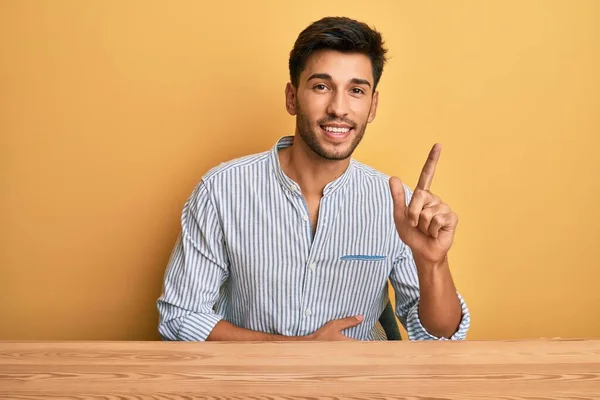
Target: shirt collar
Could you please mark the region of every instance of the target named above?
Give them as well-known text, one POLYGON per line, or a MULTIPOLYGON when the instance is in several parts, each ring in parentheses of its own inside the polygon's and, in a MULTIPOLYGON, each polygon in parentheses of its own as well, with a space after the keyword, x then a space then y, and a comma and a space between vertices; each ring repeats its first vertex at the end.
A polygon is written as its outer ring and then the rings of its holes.
MULTIPOLYGON (((270 152, 270 162, 274 173, 279 182, 284 189, 296 193, 302 193, 299 185, 285 174, 281 167, 279 159, 278 151, 284 148, 290 147, 294 141, 294 136, 284 136, 279 139, 272 148, 270 152)), ((342 175, 326 185, 323 191, 323 195, 324 197, 336 191, 345 185, 350 181, 355 165, 354 159, 350 159, 349 165, 342 175)))

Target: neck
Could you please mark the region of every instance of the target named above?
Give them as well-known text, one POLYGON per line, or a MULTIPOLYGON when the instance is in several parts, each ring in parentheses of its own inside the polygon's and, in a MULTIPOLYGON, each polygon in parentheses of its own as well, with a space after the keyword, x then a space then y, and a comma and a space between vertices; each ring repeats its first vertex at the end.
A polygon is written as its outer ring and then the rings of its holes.
POLYGON ((279 152, 280 164, 285 174, 300 185, 303 195, 309 197, 322 196, 325 186, 336 179, 344 173, 348 167, 350 162, 350 158, 342 160, 327 160, 316 154, 310 149, 296 132, 293 145, 287 148, 283 149, 279 152))

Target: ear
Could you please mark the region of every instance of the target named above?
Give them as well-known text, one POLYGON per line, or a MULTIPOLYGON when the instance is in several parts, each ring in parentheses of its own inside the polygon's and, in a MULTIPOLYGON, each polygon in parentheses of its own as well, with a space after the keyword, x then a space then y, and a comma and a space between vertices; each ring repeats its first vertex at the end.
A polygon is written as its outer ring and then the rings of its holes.
POLYGON ((368 123, 370 123, 375 119, 378 103, 378 97, 379 93, 380 92, 376 91, 373 96, 369 113, 368 119, 368 123))
POLYGON ((287 83, 285 90, 286 106, 286 108, 289 114, 293 116, 297 114, 296 107, 296 96, 297 90, 291 83, 287 83))

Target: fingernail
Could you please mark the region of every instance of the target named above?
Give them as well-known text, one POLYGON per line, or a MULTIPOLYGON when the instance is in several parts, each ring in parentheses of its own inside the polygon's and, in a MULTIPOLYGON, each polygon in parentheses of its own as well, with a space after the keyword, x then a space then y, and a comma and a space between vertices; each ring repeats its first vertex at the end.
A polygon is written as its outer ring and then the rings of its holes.
POLYGON ((363 320, 363 316, 361 315, 357 315, 356 318, 357 320, 362 321, 363 320))

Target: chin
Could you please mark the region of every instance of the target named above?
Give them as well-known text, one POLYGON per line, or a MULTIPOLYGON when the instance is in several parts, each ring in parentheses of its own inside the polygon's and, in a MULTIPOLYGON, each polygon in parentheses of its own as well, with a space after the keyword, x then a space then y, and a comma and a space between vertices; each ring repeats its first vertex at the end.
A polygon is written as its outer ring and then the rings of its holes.
POLYGON ((335 160, 339 161, 344 160, 350 158, 354 150, 351 143, 346 144, 342 145, 333 146, 328 143, 322 143, 319 150, 316 153, 325 159, 334 161, 335 160))

